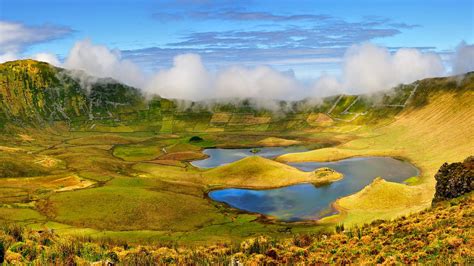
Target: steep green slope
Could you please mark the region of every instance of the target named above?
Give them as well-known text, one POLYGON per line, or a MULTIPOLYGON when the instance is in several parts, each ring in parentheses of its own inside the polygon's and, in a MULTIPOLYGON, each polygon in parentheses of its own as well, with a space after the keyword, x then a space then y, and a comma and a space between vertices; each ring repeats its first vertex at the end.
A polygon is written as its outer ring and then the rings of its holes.
POLYGON ((61 121, 66 121, 70 123, 94 119, 117 119, 118 114, 133 111, 143 106, 145 99, 137 89, 119 83, 110 79, 96 79, 89 77, 83 73, 77 72, 73 73, 50 65, 46 63, 29 60, 20 60, 0 64, 0 111, 3 124, 7 122, 16 122, 20 124, 40 125, 46 122, 61 121))
POLYGON ((7 123, 18 125, 42 125, 47 122, 66 121, 72 130, 114 132, 150 131, 166 133, 179 132, 259 131, 277 131, 298 130, 327 125, 315 123, 311 119, 319 114, 323 114, 338 125, 343 124, 363 124, 378 123, 385 120, 392 121, 394 116, 409 108, 419 108, 427 104, 431 95, 444 91, 462 92, 474 88, 474 73, 470 73, 463 77, 459 76, 448 78, 425 79, 412 84, 399 86, 391 90, 373 95, 340 95, 326 98, 316 101, 308 99, 295 102, 280 101, 276 103, 281 109, 277 112, 256 107, 252 99, 247 99, 225 103, 221 102, 190 102, 166 100, 157 96, 148 100, 136 89, 116 82, 110 79, 97 79, 80 72, 61 69, 42 62, 31 60, 20 60, 0 64, 0 127, 7 123))

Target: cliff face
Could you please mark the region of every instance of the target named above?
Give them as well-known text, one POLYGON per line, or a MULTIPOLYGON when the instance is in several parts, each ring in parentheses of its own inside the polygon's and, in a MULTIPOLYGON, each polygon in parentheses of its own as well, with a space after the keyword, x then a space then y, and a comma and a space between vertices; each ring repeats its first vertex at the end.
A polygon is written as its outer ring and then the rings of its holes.
POLYGON ((463 161, 465 162, 460 162, 449 164, 446 163, 442 165, 438 172, 435 176, 437 182, 436 187, 436 192, 433 201, 433 203, 448 199, 455 198, 474 190, 474 156, 470 156, 463 161))
POLYGON ((92 118, 114 118, 113 115, 124 110, 136 109, 145 101, 139 90, 119 83, 110 79, 100 79, 91 77, 81 72, 73 72, 52 66, 46 63, 32 60, 19 60, 0 64, 0 120, 7 122, 19 122, 39 124, 50 121, 63 121, 86 120, 92 118))

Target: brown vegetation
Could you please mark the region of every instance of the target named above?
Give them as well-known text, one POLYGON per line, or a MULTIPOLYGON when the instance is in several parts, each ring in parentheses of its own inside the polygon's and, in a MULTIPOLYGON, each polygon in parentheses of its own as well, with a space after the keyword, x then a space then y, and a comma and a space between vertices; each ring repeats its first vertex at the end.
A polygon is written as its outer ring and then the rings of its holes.
POLYGON ((474 190, 474 157, 470 156, 464 160, 464 162, 460 162, 449 164, 446 163, 442 165, 438 172, 435 176, 437 182, 436 187, 436 192, 433 201, 434 202, 457 197, 470 192, 470 191, 474 190))

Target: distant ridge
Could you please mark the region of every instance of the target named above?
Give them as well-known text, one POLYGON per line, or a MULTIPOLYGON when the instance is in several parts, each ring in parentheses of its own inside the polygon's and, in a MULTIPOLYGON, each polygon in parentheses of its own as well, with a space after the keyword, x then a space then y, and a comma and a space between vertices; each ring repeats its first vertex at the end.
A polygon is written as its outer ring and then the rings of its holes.
POLYGON ((19 126, 32 126, 39 127, 57 122, 65 122, 71 130, 128 132, 133 131, 179 132, 236 131, 248 130, 255 131, 280 131, 331 126, 335 123, 348 123, 352 124, 377 123, 381 120, 390 119, 405 109, 421 107, 427 103, 429 96, 440 91, 454 91, 458 92, 474 89, 474 73, 470 72, 462 76, 424 79, 410 84, 398 86, 387 92, 380 92, 374 95, 338 95, 324 98, 317 105, 307 100, 292 102, 280 102, 281 110, 276 113, 272 111, 252 106, 249 100, 244 99, 236 103, 221 103, 216 100, 212 103, 188 102, 186 108, 180 108, 178 100, 169 100, 157 96, 147 99, 140 90, 120 83, 112 79, 96 78, 89 76, 82 72, 65 70, 43 62, 27 59, 0 64, 0 129, 9 124, 19 126))

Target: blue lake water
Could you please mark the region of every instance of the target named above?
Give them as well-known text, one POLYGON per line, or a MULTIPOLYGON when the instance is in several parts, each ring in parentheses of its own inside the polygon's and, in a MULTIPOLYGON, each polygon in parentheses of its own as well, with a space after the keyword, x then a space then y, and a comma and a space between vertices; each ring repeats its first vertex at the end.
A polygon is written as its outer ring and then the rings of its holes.
MULTIPOLYGON (((311 171, 321 167, 329 167, 343 174, 345 178, 330 184, 318 187, 311 184, 299 184, 276 189, 259 190, 232 188, 211 191, 208 196, 214 200, 225 203, 235 208, 251 212, 272 216, 279 220, 284 221, 316 220, 334 213, 330 204, 337 199, 357 192, 372 182, 374 178, 379 176, 389 181, 400 183, 410 177, 418 175, 418 169, 410 163, 387 157, 357 157, 344 160, 329 162, 317 162, 291 163, 289 164, 303 171, 311 171)), ((206 150, 212 160, 204 165, 211 167, 219 166, 218 162, 228 163, 238 157, 243 159, 244 152, 228 149, 227 152, 206 150), (228 151, 236 151, 235 155, 228 151)), ((268 152, 268 157, 276 157, 274 153, 268 152)), ((277 153, 281 151, 276 148, 273 152, 277 153)), ((250 152, 247 156, 255 155, 250 152)))
POLYGON ((260 151, 256 153, 252 153, 250 148, 242 149, 223 149, 219 148, 213 149, 205 149, 203 152, 209 156, 208 158, 201 160, 193 161, 192 164, 193 165, 200 168, 211 168, 230 163, 244 158, 249 156, 253 156, 257 155, 266 158, 273 158, 283 154, 290 153, 308 151, 308 149, 304 147, 300 146, 291 146, 287 147, 268 147, 258 148, 260 151))

